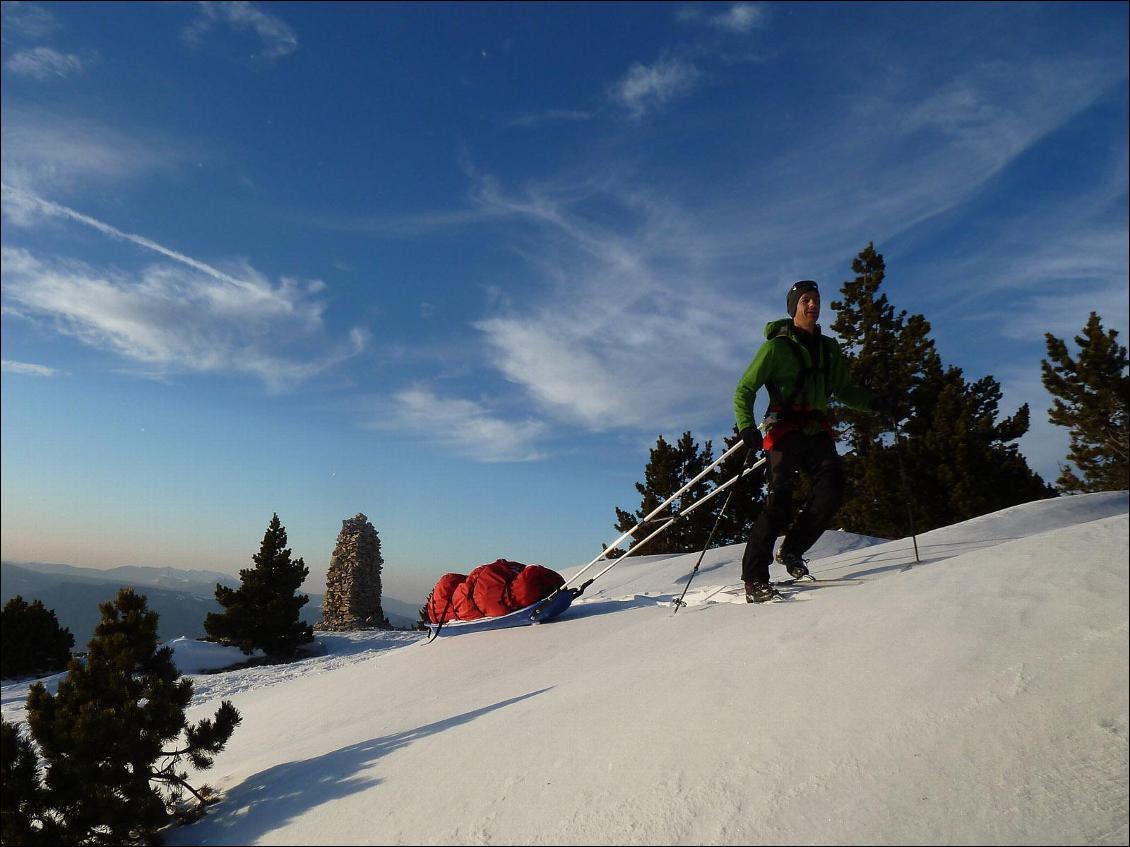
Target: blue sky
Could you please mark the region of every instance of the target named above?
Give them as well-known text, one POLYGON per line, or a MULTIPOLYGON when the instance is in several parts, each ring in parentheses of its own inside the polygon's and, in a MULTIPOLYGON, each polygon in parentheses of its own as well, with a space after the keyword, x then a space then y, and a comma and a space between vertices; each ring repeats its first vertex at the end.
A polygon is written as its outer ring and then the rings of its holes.
POLYGON ((715 440, 731 430, 731 392, 794 279, 816 278, 831 301, 857 252, 872 240, 888 262, 886 293, 897 308, 926 315, 944 361, 1002 382, 1004 414, 1030 402, 1034 429, 1020 444, 1032 467, 1052 481, 1067 450, 1066 434, 1045 422, 1050 399, 1038 381, 1045 331, 1072 338, 1096 309, 1125 344, 1128 302, 1127 4, 995 4, 727 4, 3 3, 3 503, 3 558, 91 565, 147 564, 235 571, 249 564, 273 511, 279 514, 318 591, 342 520, 364 511, 383 538, 386 592, 409 600, 422 597, 439 574, 503 557, 561 568, 586 562, 613 538, 613 506, 637 507, 634 488, 657 434, 715 440))

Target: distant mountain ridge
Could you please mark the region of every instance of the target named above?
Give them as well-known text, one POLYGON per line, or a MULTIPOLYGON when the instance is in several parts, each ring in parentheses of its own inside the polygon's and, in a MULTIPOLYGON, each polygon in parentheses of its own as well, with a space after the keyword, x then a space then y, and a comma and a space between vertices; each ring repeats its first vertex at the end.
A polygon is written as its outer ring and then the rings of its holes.
POLYGON ((92 579, 100 583, 120 582, 124 585, 145 585, 157 588, 182 588, 187 586, 210 585, 211 591, 215 591, 216 583, 232 586, 240 585, 240 580, 230 574, 222 574, 217 570, 200 570, 132 565, 124 565, 114 568, 86 568, 75 565, 60 565, 44 561, 6 561, 1 564, 31 570, 38 574, 86 579, 92 579))
POLYGON ((130 565, 104 569, 53 563, 14 561, 7 560, 0 565, 17 567, 39 574, 79 580, 128 584, 174 590, 182 589, 195 591, 203 586, 209 594, 213 592, 216 582, 232 587, 238 586, 239 579, 229 574, 205 570, 130 565))
MULTIPOLYGON (((219 572, 162 567, 122 566, 103 570, 55 563, 3 561, 0 565, 0 603, 19 595, 29 602, 37 599, 55 612, 62 626, 70 630, 75 637, 75 651, 82 651, 92 635, 99 619, 98 604, 113 599, 120 587, 131 586, 146 595, 149 607, 159 615, 158 630, 160 640, 165 641, 182 636, 197 638, 203 636, 203 621, 208 613, 222 611, 214 596, 216 583, 238 588, 239 578, 219 572)), ((393 626, 410 627, 417 622, 419 607, 384 596, 381 605, 393 626)), ((304 621, 314 623, 321 619, 322 595, 306 592, 310 599, 300 612, 304 621)))

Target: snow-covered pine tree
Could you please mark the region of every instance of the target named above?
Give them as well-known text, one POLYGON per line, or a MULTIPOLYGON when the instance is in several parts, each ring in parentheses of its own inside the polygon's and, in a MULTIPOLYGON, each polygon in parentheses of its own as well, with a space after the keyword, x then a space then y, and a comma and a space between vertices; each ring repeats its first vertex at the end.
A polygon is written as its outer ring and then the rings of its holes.
MULTIPOLYGON (((39 682, 31 687, 27 703, 28 724, 46 767, 41 794, 24 787, 29 800, 24 810, 38 814, 38 824, 26 819, 21 823, 61 844, 152 844, 161 828, 175 818, 199 814, 211 795, 206 786, 198 790, 189 784, 182 762, 186 759, 199 771, 212 765, 212 757, 222 750, 241 718, 230 702, 223 701, 214 718, 187 726, 184 713, 192 697, 192 682, 181 678, 168 647, 158 647, 156 613, 148 610, 144 596, 124 587, 113 601, 99 605, 102 615, 84 659, 73 659, 54 696, 39 682), (185 790, 199 802, 191 811, 182 806, 185 790)), ((12 758, 25 776, 39 766, 18 743, 12 758)))
POLYGON ((1043 385, 1054 398, 1049 414, 1049 422, 1069 429, 1071 437, 1068 458, 1082 474, 1082 479, 1068 465, 1061 465, 1057 485, 1064 492, 1072 493, 1127 489, 1130 485, 1130 439, 1127 407, 1130 397, 1127 348, 1117 343, 1118 332, 1114 328, 1104 332, 1101 316, 1092 311, 1081 335, 1074 338, 1079 356, 1071 357, 1064 341, 1049 333, 1045 334, 1048 358, 1041 361, 1043 385))
POLYGON ((285 528, 275 513, 262 540, 260 552, 253 556, 254 567, 240 570, 240 586, 235 590, 217 583, 216 598, 225 611, 221 613, 209 613, 204 620, 205 631, 209 637, 222 643, 233 644, 249 654, 256 649, 261 649, 270 657, 289 658, 295 655, 299 646, 313 639, 312 627, 300 620, 300 610, 308 601, 308 596, 295 594, 309 573, 302 558, 292 561, 285 528))

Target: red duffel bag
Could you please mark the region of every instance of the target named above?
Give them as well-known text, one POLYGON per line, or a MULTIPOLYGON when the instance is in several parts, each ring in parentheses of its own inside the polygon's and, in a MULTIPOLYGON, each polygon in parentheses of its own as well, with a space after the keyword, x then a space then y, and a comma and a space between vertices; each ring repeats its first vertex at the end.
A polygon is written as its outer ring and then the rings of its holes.
POLYGON ((565 583, 565 579, 555 571, 540 565, 534 564, 525 567, 515 578, 511 584, 510 589, 511 598, 516 608, 522 608, 537 602, 553 593, 565 583))
POLYGON ((434 588, 427 604, 427 612, 429 619, 433 624, 455 619, 453 608, 454 592, 467 579, 466 575, 454 573, 448 573, 441 577, 434 588))
POLYGON ((484 617, 497 617, 516 611, 539 601, 564 584, 564 578, 554 571, 540 565, 525 565, 500 558, 492 563, 477 567, 465 577, 459 574, 445 574, 437 583, 427 607, 428 616, 432 623, 441 623, 453 620, 474 620, 484 617))
POLYGON ((494 617, 504 615, 521 608, 523 604, 514 603, 510 595, 510 586, 526 568, 522 564, 501 559, 492 563, 478 567, 468 576, 469 592, 472 596, 474 607, 486 617, 494 617))

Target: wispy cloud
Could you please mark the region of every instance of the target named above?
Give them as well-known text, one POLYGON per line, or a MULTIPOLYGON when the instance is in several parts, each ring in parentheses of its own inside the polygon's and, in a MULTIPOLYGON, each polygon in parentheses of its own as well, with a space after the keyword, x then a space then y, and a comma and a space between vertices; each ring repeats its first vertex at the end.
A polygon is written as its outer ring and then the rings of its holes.
POLYGON ((528 418, 516 421, 508 420, 492 412, 482 404, 465 399, 440 397, 428 387, 414 386, 393 395, 393 414, 371 424, 376 429, 397 429, 421 434, 453 453, 479 462, 520 462, 535 461, 545 456, 535 445, 546 432, 546 427, 542 422, 528 418))
POLYGON ((59 27, 56 18, 42 6, 32 3, 5 0, 0 6, 0 14, 2 21, 3 40, 5 44, 15 41, 41 40, 59 27))
POLYGON ((932 89, 921 79, 888 79, 876 84, 875 92, 822 114, 819 127, 801 119, 789 134, 789 143, 766 148, 748 172, 737 171, 731 185, 719 185, 704 213, 701 227, 713 252, 743 254, 763 260, 801 243, 813 274, 830 261, 842 262, 870 239, 889 240, 968 202, 1021 155, 1110 90, 1124 75, 1124 70, 1101 60, 1080 59, 969 66, 932 89), (750 189, 756 185, 756 202, 750 202, 750 189))
POLYGON ((672 101, 687 94, 694 89, 702 76, 701 72, 693 63, 676 58, 660 59, 652 65, 634 63, 621 79, 612 86, 610 96, 614 103, 625 109, 629 117, 638 120, 648 113, 663 109, 672 101))
POLYGON ((259 56, 268 59, 279 59, 298 50, 298 39, 293 29, 284 20, 273 14, 262 11, 249 2, 197 2, 199 14, 196 20, 184 30, 184 37, 190 44, 200 44, 207 33, 217 25, 225 26, 235 30, 247 30, 253 32, 263 44, 259 56))
MULTIPOLYGON (((760 343, 763 322, 782 313, 787 279, 827 274, 831 286, 849 275, 848 263, 870 239, 884 244, 971 199, 996 175, 1108 89, 1117 72, 1085 60, 1051 73, 1045 64, 969 69, 928 95, 891 86, 880 97, 825 116, 821 133, 795 132, 796 143, 775 149, 767 158, 753 154, 748 174, 738 165, 731 183, 710 192, 710 203, 683 207, 677 187, 660 182, 647 186, 627 167, 574 180, 575 174, 509 191, 493 180, 481 179, 473 196, 530 264, 527 293, 475 323, 501 376, 521 387, 548 419, 596 430, 617 427, 670 431, 724 421, 737 377, 760 343)), ((1092 276, 1082 299, 1126 312, 1126 214, 1111 219, 1109 228, 1064 228, 1061 203, 1053 215, 1068 238, 1079 238, 1070 255, 1094 247, 1092 259, 1075 270, 1092 276)), ((1051 237, 1046 252, 1038 244, 1053 232, 1051 217, 1038 228, 1045 235, 1001 242, 1001 254, 991 267, 970 267, 962 279, 973 288, 987 285, 994 268, 1049 279, 1066 270, 1054 255, 1067 245, 1051 237)), ((1109 197, 1079 195, 1078 220, 1094 219, 1109 197)), ((970 265, 989 258, 993 244, 970 245, 970 265)), ((1023 309, 1044 310, 1028 291, 1023 309)))
POLYGON ((973 324, 994 323, 994 335, 1041 345, 1045 331, 1064 337, 1074 336, 1082 327, 1090 311, 1099 312, 1107 325, 1126 333, 1130 292, 1130 241, 1126 206, 1127 162, 1124 150, 1112 145, 1106 161, 1099 155, 1092 156, 1090 176, 1074 180, 1070 186, 1049 187, 1043 200, 983 220, 974 231, 961 234, 946 255, 935 258, 916 274, 925 291, 934 292, 932 314, 973 324), (1001 322, 997 304, 1007 304, 1008 320, 1001 322))
MULTIPOLYGON (((1046 331, 1067 339, 1081 332, 1091 310, 1104 318, 1104 325, 1126 334, 1130 292, 1125 283, 1130 277, 1130 243, 1125 220, 1064 224, 1061 216, 1052 221, 1029 220, 1018 222, 1017 228, 1029 224, 1028 234, 1041 233, 1036 245, 1024 252, 1002 235, 1002 245, 988 246, 973 258, 979 260, 979 285, 961 284, 950 295, 951 309, 963 305, 971 323, 992 323, 1003 338, 1041 342, 1046 331), (969 309, 970 301, 1009 303, 1007 322, 991 316, 993 309, 969 309)), ((969 260, 961 261, 961 270, 947 262, 938 270, 967 278, 971 271, 969 260)))
POLYGON ((365 233, 370 235, 394 238, 409 238, 429 235, 439 232, 487 223, 508 215, 505 211, 473 207, 471 208, 402 214, 374 215, 350 215, 318 213, 302 216, 301 220, 305 223, 325 229, 365 233))
POLYGON ((198 372, 248 374, 278 391, 310 378, 359 353, 366 346, 367 334, 358 328, 351 331, 347 341, 326 352, 322 337, 321 304, 310 297, 319 287, 285 279, 277 288, 247 267, 250 282, 237 288, 215 277, 164 265, 153 265, 136 274, 91 268, 88 264, 58 259, 42 260, 23 249, 3 247, 4 299, 14 312, 28 319, 45 319, 58 331, 97 349, 109 351, 158 373, 198 372), (313 347, 312 351, 287 354, 287 348, 313 347))
MULTIPOLYGON (((118 185, 176 167, 186 159, 188 151, 183 142, 160 138, 147 139, 90 121, 50 112, 5 105, 3 111, 0 168, 4 185, 31 193, 66 194, 86 185, 111 183, 118 185)), ((21 201, 21 196, 4 193, 4 210, 9 223, 25 224, 33 222, 36 208, 21 201)))
POLYGON ((229 272, 44 199, 4 186, 4 191, 41 214, 74 221, 172 260, 187 269, 155 264, 134 275, 63 260, 40 260, 24 249, 3 247, 4 304, 22 316, 49 318, 59 330, 97 348, 111 350, 132 361, 169 369, 205 372, 226 371, 252 374, 274 389, 313 377, 365 348, 368 333, 355 327, 346 342, 326 352, 322 316, 324 304, 315 297, 325 289, 324 282, 284 278, 276 286, 245 262, 237 264, 229 272), (313 348, 296 357, 280 351, 288 344, 313 348))
POLYGON ((552 124, 576 122, 584 122, 592 120, 595 116, 593 112, 584 110, 556 109, 548 109, 538 112, 524 114, 510 121, 509 126, 529 128, 552 124))
POLYGON ((62 372, 56 369, 42 365, 6 360, 1 360, 0 365, 3 372, 23 375, 43 377, 52 377, 60 375, 62 372))
POLYGON ((594 432, 617 428, 665 431, 703 425, 717 418, 718 403, 726 404, 730 378, 746 363, 741 358, 752 354, 755 343, 732 334, 732 308, 709 309, 695 296, 670 296, 661 309, 651 311, 640 299, 623 303, 587 301, 570 309, 564 303, 519 316, 494 318, 476 322, 492 352, 493 363, 506 378, 524 387, 539 409, 556 420, 594 432), (618 321, 594 320, 589 310, 604 308, 616 314, 618 321))
POLYGON ((519 309, 502 304, 502 314, 476 322, 495 366, 508 381, 522 386, 542 413, 557 421, 596 431, 619 427, 641 428, 686 426, 707 421, 733 372, 744 366, 749 349, 730 332, 735 303, 695 270, 696 250, 680 251, 679 244, 694 244, 686 218, 665 204, 637 193, 615 198, 623 212, 616 219, 633 221, 629 228, 608 229, 578 214, 565 199, 543 189, 511 197, 496 188, 480 193, 480 201, 502 207, 536 228, 535 243, 525 250, 531 261, 531 290, 546 292, 534 305, 519 309))
MULTIPOLYGON (((701 22, 713 27, 736 33, 747 33, 766 24, 767 13, 763 3, 743 2, 733 4, 722 12, 710 12, 698 7, 686 7, 680 10, 679 17, 684 20, 701 22)), ((711 4, 710 9, 718 8, 711 4)))
POLYGON ((5 63, 5 67, 13 73, 39 80, 61 79, 82 73, 85 69, 85 65, 78 55, 61 53, 49 47, 41 46, 16 53, 5 63))
POLYGON ((747 33, 764 24, 765 18, 765 10, 763 5, 759 3, 736 3, 728 11, 708 18, 712 24, 734 32, 747 33))
MULTIPOLYGON (((108 224, 56 203, 4 184, 1 189, 5 198, 11 197, 12 204, 47 217, 61 217, 83 224, 111 237, 127 241, 181 263, 212 278, 249 294, 255 299, 267 301, 274 299, 270 287, 258 279, 251 281, 233 276, 186 255, 170 249, 142 236, 122 231, 108 224)), ((289 301, 284 298, 283 302, 276 300, 276 305, 289 301)), ((284 311, 290 311, 288 306, 284 311)))

